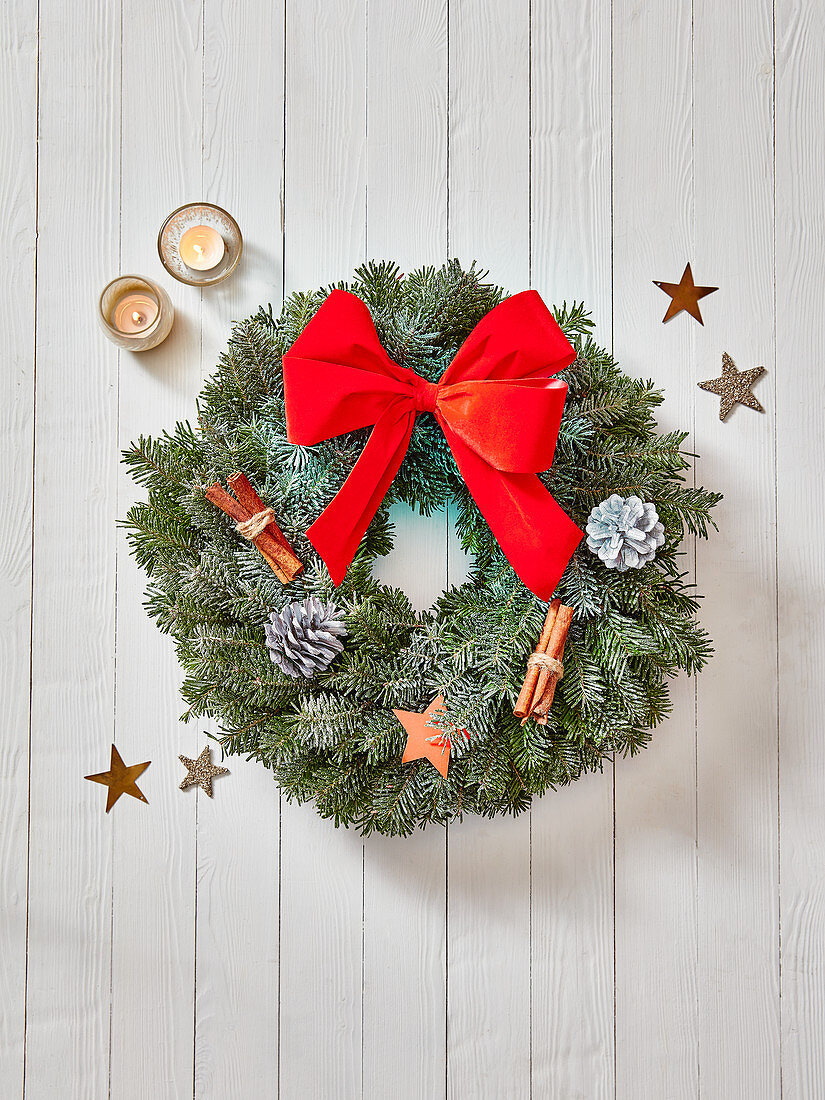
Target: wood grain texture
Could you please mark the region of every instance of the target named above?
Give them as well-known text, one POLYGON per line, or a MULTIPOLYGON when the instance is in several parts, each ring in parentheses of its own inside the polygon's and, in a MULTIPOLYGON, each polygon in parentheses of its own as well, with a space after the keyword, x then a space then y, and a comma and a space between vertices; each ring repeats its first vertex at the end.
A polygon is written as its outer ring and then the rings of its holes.
POLYGON ((769 0, 721 5, 699 0, 694 11, 694 159, 697 281, 721 286, 709 300, 705 327, 696 329, 696 381, 718 375, 723 349, 744 369, 764 364, 770 373, 757 386, 766 415, 739 406, 720 424, 718 400, 695 388, 697 479, 726 493, 718 511, 719 535, 697 547, 697 584, 706 597, 701 619, 716 643, 716 655, 697 683, 698 979, 700 1078, 703 1094, 776 1098, 781 1092, 779 1013, 776 558, 773 267, 772 4, 769 0))
MULTIPOLYGON (((195 878, 197 793, 178 790, 183 770, 177 755, 197 756, 201 740, 196 727, 179 725, 181 675, 172 641, 158 632, 142 607, 146 579, 129 554, 124 532, 118 534, 115 737, 120 751, 130 760, 152 760, 143 786, 150 803, 143 815, 116 820, 113 895, 113 958, 110 1079, 113 1098, 137 1094, 181 1097, 192 1094, 195 1021, 195 878)), ((121 268, 146 274, 165 285, 176 309, 176 323, 169 338, 157 348, 137 356, 125 351, 119 357, 118 447, 123 450, 141 434, 158 434, 178 420, 192 417, 201 375, 199 350, 189 342, 199 323, 198 291, 177 283, 160 268, 155 236, 166 215, 201 190, 202 24, 199 8, 124 0, 122 12, 121 104, 121 268), (159 74, 153 96, 146 98, 146 72, 159 74)), ((121 466, 117 513, 122 517, 143 492, 121 466)))
POLYGON ((311 289, 329 281, 345 278, 365 256, 366 162, 366 0, 310 0, 304 3, 286 0, 286 135, 284 199, 285 254, 285 290, 311 289))
MULTIPOLYGON (((425 1096, 435 1098, 444 1095, 446 1047, 446 833, 436 827, 403 838, 373 836, 364 843, 364 870, 363 1073, 365 1096, 425 1096), (397 1011, 386 1011, 390 1000, 397 1005, 397 1011)), ((402 587, 418 610, 429 607, 447 585, 447 511, 426 518, 418 516, 402 504, 391 511, 396 525, 396 545, 389 556, 377 563, 373 573, 384 583, 402 587)))
POLYGON ((113 825, 146 814, 148 807, 128 797, 107 817, 100 787, 83 781, 84 775, 107 767, 113 730, 116 478, 117 353, 97 330, 94 311, 101 289, 117 269, 119 170, 119 12, 94 0, 82 0, 74 6, 43 0, 40 5, 39 188, 36 330, 37 378, 35 420, 34 580, 31 729, 30 859, 25 1096, 30 1100, 107 1096, 109 1069, 113 825))
MULTIPOLYGON (((280 932, 279 1087, 281 1096, 345 1098, 362 1094, 363 890, 363 843, 355 831, 337 830, 317 817, 313 807, 283 804, 281 824, 281 919, 280 932)), ((284 201, 285 251, 285 290, 311 289, 325 282, 345 278, 364 257, 365 232, 366 0, 288 0, 286 20, 286 135, 284 201)))
MULTIPOLYGON (((655 279, 678 280, 686 262, 693 258, 697 281, 714 282, 694 260, 692 124, 691 9, 655 0, 649 3, 618 2, 613 9, 613 352, 628 374, 654 378, 667 395, 657 417, 661 430, 685 430, 693 427, 695 339, 696 324, 686 313, 663 325, 668 298, 651 282, 655 279)), ((693 1097, 699 1090, 699 1065, 696 976, 697 953, 694 686, 683 676, 671 684, 673 713, 641 757, 616 762, 615 783, 616 1096, 633 1100, 642 1096, 693 1097)), ((692 540, 687 540, 683 569, 693 570, 692 540)), ((710 297, 702 303, 709 316, 717 303, 710 297)))
MULTIPOLYGON (((447 1095, 495 1100, 528 1095, 530 1087, 530 819, 526 814, 517 819, 482 820, 475 817, 448 828, 448 970, 447 1095)), ((474 258, 491 270, 491 277, 513 291, 529 286, 530 166, 530 9, 527 0, 502 6, 488 0, 451 4, 449 29, 450 115, 449 137, 448 250, 467 264, 474 258)))
MULTIPOLYGON (((280 799, 270 772, 256 763, 233 757, 223 762, 231 775, 216 781, 213 801, 198 792, 197 847, 198 852, 195 1089, 198 1098, 267 1097, 276 1095, 278 1054, 279 880, 280 799)), ((284 4, 258 0, 241 3, 207 0, 204 7, 203 196, 233 212, 246 239, 242 264, 230 280, 202 293, 202 370, 205 376, 214 370, 233 321, 252 312, 261 303, 272 302, 276 309, 282 296, 283 239, 278 227, 283 176, 284 4), (249 187, 250 169, 254 163, 257 186, 249 187)), ((215 728, 199 722, 203 731, 215 728)), ((213 747, 213 761, 221 754, 213 747)))
POLYGON ((3 506, 0 515, 0 696, 3 702, 3 734, 0 740, 0 805, 3 811, 0 832, 0 899, 4 948, 0 954, 0 1094, 17 1097, 23 1078, 25 1019, 27 855, 29 851, 29 715, 31 672, 32 584, 32 519, 34 420, 34 310, 37 171, 37 21, 35 9, 6 4, 0 6, 0 101, 16 105, 13 112, 3 112, 3 139, 16 154, 0 163, 0 252, 7 266, 7 286, 0 300, 0 328, 4 334, 0 363, 0 468, 3 472, 3 506))
MULTIPOLYGON (((406 838, 369 837, 364 847, 363 1096, 443 1096, 445 1087, 446 1029, 446 835, 434 828, 406 838), (390 1000, 398 1011, 386 1011, 390 1000)), ((367 8, 367 189, 366 226, 367 256, 396 260, 405 272, 426 263, 441 264, 446 256, 447 56, 446 0, 430 0, 416 5, 400 5, 391 0, 378 0, 367 8)), ((447 585, 447 511, 424 518, 400 504, 391 511, 396 530, 394 551, 375 565, 374 575, 385 583, 403 587, 417 609, 428 608, 447 585)))
POLYGON ((825 140, 821 123, 825 89, 825 13, 821 6, 782 0, 776 6, 776 302, 775 418, 777 453, 777 543, 779 650, 781 901, 781 1036, 783 1096, 796 1100, 825 1094, 825 893, 822 870, 825 841, 825 748, 822 735, 822 669, 825 656, 825 616, 823 559, 817 536, 817 517, 822 502, 823 436, 820 361, 825 332, 822 304, 825 199, 821 185, 825 168, 825 140))
MULTIPOLYGON (((0 521, 0 902, 0 1094, 15 1098, 270 1097, 683 1097, 812 1098, 825 1094, 825 929, 822 711, 823 567, 816 533, 823 452, 818 367, 822 333, 825 19, 818 5, 785 0, 675 6, 660 0, 509 0, 368 0, 230 0, 161 4, 0 0, 0 253, 4 258, 0 440, 5 480, 0 521), (289 291, 344 277, 365 257, 394 258, 405 268, 442 261, 446 253, 477 260, 511 291, 533 283, 548 301, 586 299, 623 368, 666 387, 661 428, 691 427, 699 481, 725 492, 718 534, 684 558, 706 596, 701 614, 718 653, 698 683, 674 682, 674 712, 645 753, 615 767, 615 811, 609 770, 546 797, 520 820, 470 821, 396 842, 336 830, 310 807, 282 806, 265 770, 233 758, 210 799, 181 791, 177 752, 201 749, 211 725, 180 726, 179 673, 170 644, 143 615, 141 577, 114 526, 137 492, 118 464, 119 446, 189 415, 233 320, 289 291), (232 281, 201 294, 164 276, 155 255, 155 230, 174 205, 202 196, 230 209, 245 232, 245 259, 232 281), (119 271, 140 270, 168 286, 178 312, 170 340, 141 357, 117 352, 95 328, 98 292, 119 271), (766 365, 755 391, 768 413, 738 408, 720 425, 717 400, 695 385, 718 372, 723 349, 743 368, 766 365), (124 797, 107 817, 102 790, 81 777, 106 766, 113 737, 127 761, 153 759, 141 781, 149 806, 124 797), (685 316, 660 324, 667 301, 651 280, 678 278, 686 261, 719 292, 703 301, 704 329, 685 316)), ((423 606, 467 571, 448 515, 424 520, 396 508, 397 551, 376 570, 423 606)))
POLYGON ((0 899, 4 947, 0 955, 0 1095, 17 1096, 23 1077, 25 1014, 27 898, 30 658, 32 587, 32 518, 34 417, 34 319, 37 168, 37 12, 32 6, 0 5, 0 105, 4 143, 16 152, 0 161, 0 255, 4 258, 6 285, 0 300, 0 328, 4 335, 0 364, 0 468, 3 472, 2 507, 0 514, 0 693, 4 714, 3 735, 0 739, 0 899))
MULTIPOLYGON (((533 802, 531 837, 531 946, 532 1086, 534 1097, 613 1097, 613 783, 609 767, 604 772, 533 802)), ((598 340, 611 345, 611 163, 610 10, 594 2, 577 5, 533 5, 531 183, 532 205, 532 282, 548 304, 583 299, 593 312, 598 340)))
POLYGON ((442 264, 446 253, 447 114, 447 0, 424 0, 418 4, 402 5, 393 0, 372 0, 367 11, 367 157, 366 254, 372 258, 396 260, 405 272, 426 264, 442 264))

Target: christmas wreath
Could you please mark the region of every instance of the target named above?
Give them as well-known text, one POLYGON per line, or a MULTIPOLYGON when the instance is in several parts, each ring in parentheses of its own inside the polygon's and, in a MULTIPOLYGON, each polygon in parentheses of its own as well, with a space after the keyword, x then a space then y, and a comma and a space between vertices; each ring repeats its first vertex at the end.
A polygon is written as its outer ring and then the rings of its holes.
MULTIPOLYGON (((546 319, 573 347, 553 382, 526 383, 527 394, 554 389, 560 422, 536 452, 556 456, 540 478, 519 471, 518 460, 493 459, 494 476, 514 480, 502 495, 512 502, 531 477, 535 524, 514 536, 476 482, 467 458, 436 411, 435 387, 471 333, 483 333, 480 352, 512 365, 511 353, 496 351, 489 320, 506 297, 475 268, 453 263, 404 275, 390 262, 359 267, 351 283, 292 295, 276 317, 270 306, 235 326, 217 371, 201 390, 197 428, 185 422, 160 438, 142 438, 123 453, 133 475, 149 492, 124 521, 135 558, 148 575, 147 611, 175 641, 184 676, 185 718, 216 718, 224 750, 255 757, 271 769, 286 797, 314 801, 319 814, 370 833, 405 834, 430 822, 444 823, 466 814, 520 813, 535 795, 572 781, 615 753, 635 753, 669 711, 668 676, 699 671, 711 653, 709 639, 694 619, 698 598, 678 562, 685 532, 706 538, 718 495, 684 483, 686 432, 656 433, 653 412, 663 399, 653 383, 627 377, 592 337, 592 323, 583 305, 563 306, 546 319), (408 445, 372 474, 378 481, 366 510, 340 490, 368 445, 378 414, 329 439, 318 424, 306 426, 299 403, 318 419, 311 386, 285 397, 283 357, 292 371, 325 357, 299 338, 330 300, 347 307, 353 294, 374 329, 389 370, 415 372, 412 412, 399 416, 408 445), (401 500, 424 515, 451 503, 459 537, 473 561, 469 580, 444 592, 427 612, 416 613, 404 592, 374 580, 371 565, 394 545, 388 506, 401 500), (539 720, 516 717, 529 657, 533 676, 558 685, 539 720), (547 650, 560 609, 568 615, 562 665, 547 650), (415 733, 420 752, 404 751, 415 733), (338 548, 318 553, 324 537, 338 548), (228 481, 238 501, 221 488, 228 481)), ((506 299, 538 310, 538 295, 506 299)), ((498 366, 487 377, 506 378, 509 369, 498 366)))

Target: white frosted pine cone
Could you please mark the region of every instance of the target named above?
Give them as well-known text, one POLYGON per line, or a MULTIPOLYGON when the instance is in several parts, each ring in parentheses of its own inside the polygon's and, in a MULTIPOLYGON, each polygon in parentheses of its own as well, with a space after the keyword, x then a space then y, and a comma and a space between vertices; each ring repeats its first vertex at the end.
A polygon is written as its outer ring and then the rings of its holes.
POLYGON ((332 602, 325 602, 315 597, 309 597, 301 601, 295 601, 285 606, 280 612, 274 610, 270 615, 270 621, 265 624, 266 642, 272 662, 291 678, 309 678, 326 668, 344 647, 340 639, 348 634, 338 610, 332 602))
POLYGON ((625 498, 617 494, 613 494, 591 511, 586 528, 588 548, 601 559, 607 568, 614 568, 621 572, 634 568, 641 568, 654 559, 656 552, 665 542, 664 528, 652 503, 643 502, 638 496, 632 495, 625 498))

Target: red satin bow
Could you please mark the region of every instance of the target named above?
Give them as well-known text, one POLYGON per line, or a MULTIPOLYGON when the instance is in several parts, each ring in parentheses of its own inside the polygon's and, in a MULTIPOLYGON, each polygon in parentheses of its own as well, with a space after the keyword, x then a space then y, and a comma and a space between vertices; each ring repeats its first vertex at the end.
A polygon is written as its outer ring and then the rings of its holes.
POLYGON ((550 377, 573 362, 576 354, 536 291, 525 291, 505 300, 487 314, 472 331, 436 385, 394 362, 381 346, 367 306, 352 293, 334 289, 283 359, 287 432, 289 442, 309 445, 374 424, 366 446, 337 495, 306 533, 324 561, 336 586, 341 583, 363 535, 404 459, 417 413, 433 412, 445 436, 464 481, 508 560, 525 585, 541 598, 548 600, 583 534, 550 495, 536 474, 551 467, 567 389, 566 384, 550 377))

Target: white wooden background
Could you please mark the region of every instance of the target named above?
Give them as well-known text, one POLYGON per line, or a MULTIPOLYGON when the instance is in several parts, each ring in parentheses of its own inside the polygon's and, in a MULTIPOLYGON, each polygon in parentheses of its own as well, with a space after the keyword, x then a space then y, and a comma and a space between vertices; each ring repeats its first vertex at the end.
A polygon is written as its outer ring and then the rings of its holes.
MULTIPOLYGON (((0 741, 0 1096, 12 1098, 491 1098, 820 1098, 825 1096, 825 749, 823 734, 822 374, 825 349, 825 6, 812 0, 0 0, 0 347, 0 578, 2 734, 0 741), (675 682, 675 711, 648 751, 543 800, 519 820, 468 821, 405 840, 359 839, 282 800, 264 769, 233 759, 213 798, 179 791, 178 753, 197 754, 208 726, 181 726, 175 655, 141 610, 142 580, 115 525, 136 492, 117 460, 128 441, 188 416, 234 319, 290 291, 346 276, 364 257, 393 257, 406 268, 450 256, 478 260, 512 291, 533 285, 550 301, 583 297, 625 368, 667 387, 661 425, 690 428, 698 481, 725 492, 718 537, 689 551, 718 655, 699 681, 675 682), (236 214, 248 242, 241 270, 225 286, 197 293, 162 274, 154 245, 161 219, 179 203, 204 197, 236 214), (173 335, 156 353, 120 355, 95 328, 96 295, 119 271, 160 277, 179 311, 173 335), (720 425, 717 400, 695 384, 719 373, 723 349, 743 368, 768 368, 756 391, 767 415, 739 408, 720 425), (150 805, 124 797, 106 817, 104 792, 81 777, 107 767, 113 738, 127 762, 153 760, 140 782, 150 805), (704 329, 684 315, 662 326, 667 300, 651 280, 677 280, 685 263, 720 292, 703 302, 704 329)), ((383 567, 423 605, 462 567, 445 516, 428 523, 399 516, 404 549, 383 567)))

